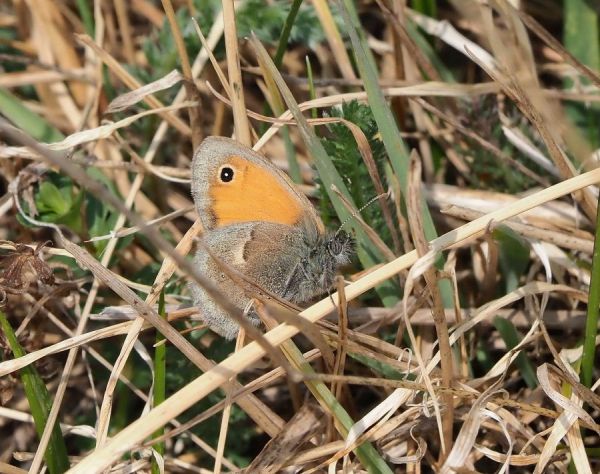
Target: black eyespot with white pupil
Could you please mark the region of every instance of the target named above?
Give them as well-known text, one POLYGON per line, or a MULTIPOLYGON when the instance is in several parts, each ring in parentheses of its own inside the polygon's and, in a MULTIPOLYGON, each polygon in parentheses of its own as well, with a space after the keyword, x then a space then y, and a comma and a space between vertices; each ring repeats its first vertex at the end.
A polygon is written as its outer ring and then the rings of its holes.
POLYGON ((234 178, 234 170, 232 167, 228 166, 224 166, 220 169, 219 176, 220 180, 224 183, 228 183, 232 181, 234 178))

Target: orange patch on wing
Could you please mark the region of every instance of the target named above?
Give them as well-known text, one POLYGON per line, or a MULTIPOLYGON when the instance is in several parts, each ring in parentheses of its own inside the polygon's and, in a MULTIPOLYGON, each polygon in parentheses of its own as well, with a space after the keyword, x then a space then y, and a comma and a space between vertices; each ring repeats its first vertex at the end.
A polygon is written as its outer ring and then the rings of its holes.
POLYGON ((228 183, 220 182, 218 175, 214 177, 209 190, 212 204, 211 210, 216 220, 216 227, 224 226, 235 223, 253 221, 263 221, 291 225, 298 223, 304 212, 301 202, 287 189, 281 184, 272 172, 238 156, 232 156, 227 162, 234 170, 234 179, 228 183))

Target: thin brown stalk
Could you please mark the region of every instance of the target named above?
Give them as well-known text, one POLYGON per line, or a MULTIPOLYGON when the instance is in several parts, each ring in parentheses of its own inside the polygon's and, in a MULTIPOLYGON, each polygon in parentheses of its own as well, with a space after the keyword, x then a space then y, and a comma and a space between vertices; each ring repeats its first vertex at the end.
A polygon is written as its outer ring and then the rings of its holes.
MULTIPOLYGON (((336 279, 336 287, 338 291, 339 302, 338 307, 338 313, 339 317, 338 326, 338 336, 339 340, 334 367, 333 373, 338 374, 343 374, 345 369, 346 353, 345 349, 348 330, 348 307, 344 289, 345 284, 342 277, 338 276, 336 279)), ((342 386, 337 384, 332 384, 332 393, 339 399, 341 395, 342 386)))
POLYGON ((244 93, 240 64, 238 45, 237 31, 235 19, 235 9, 233 0, 222 0, 223 12, 225 28, 225 42, 229 81, 232 94, 231 98, 233 105, 233 114, 236 140, 247 146, 252 146, 252 139, 250 130, 250 126, 246 112, 244 93))
POLYGON ((398 6, 396 13, 391 10, 383 0, 376 0, 377 4, 391 24, 394 31, 398 37, 403 48, 406 49, 405 53, 415 60, 416 64, 420 67, 429 80, 442 81, 440 75, 423 52, 415 43, 409 35, 404 25, 399 18, 400 14, 404 18, 404 14, 399 12, 403 6, 398 6))
MULTIPOLYGON (((454 312, 457 324, 461 324, 463 322, 458 283, 456 273, 457 251, 455 250, 450 251, 443 271, 448 275, 451 281, 453 290, 452 297, 453 295, 454 312)), ((470 359, 467 352, 467 347, 465 337, 461 336, 459 340, 460 364, 460 373, 463 379, 467 380, 469 376, 469 363, 470 359)))
MULTIPOLYGON (((336 279, 336 287, 338 291, 339 302, 338 311, 338 342, 334 365, 333 369, 333 373, 339 375, 344 374, 346 358, 346 346, 348 327, 348 312, 347 301, 345 297, 344 286, 344 279, 339 275, 336 279)), ((337 400, 341 402, 344 384, 339 384, 335 382, 331 384, 331 391, 337 400)), ((328 421, 327 432, 327 439, 334 441, 335 431, 333 424, 335 422, 331 416, 328 421)))
POLYGON ((136 62, 134 47, 134 43, 132 37, 132 33, 128 15, 127 3, 123 0, 114 0, 114 4, 122 43, 124 47, 123 52, 126 60, 132 65, 136 62))
MULTIPOLYGON (((226 392, 225 405, 223 409, 220 429, 217 447, 217 455, 215 459, 214 469, 213 470, 214 474, 220 474, 224 457, 224 453, 228 430, 232 404, 232 393, 234 388, 233 384, 229 383, 225 387, 226 392)), ((240 327, 236 341, 234 352, 238 352, 244 344, 245 336, 245 331, 240 327)))
MULTIPOLYGON (((452 387, 454 377, 453 356, 449 340, 448 327, 444 313, 444 308, 438 285, 439 274, 435 269, 429 268, 423 274, 433 301, 432 314, 435 325, 441 358, 442 384, 446 387, 452 387)), ((420 256, 425 255, 429 250, 429 246, 424 234, 421 219, 422 202, 421 183, 421 169, 418 155, 414 149, 411 155, 411 169, 408 190, 407 205, 410 225, 413 241, 420 256)), ((442 414, 443 434, 444 441, 442 450, 440 451, 439 462, 442 463, 452 448, 453 438, 454 406, 452 395, 445 394, 442 398, 444 409, 442 414)))
MULTIPOLYGON (((554 51, 561 55, 565 61, 572 65, 576 69, 591 80, 597 87, 600 87, 600 76, 597 71, 595 71, 584 64, 573 55, 531 16, 521 9, 513 9, 518 14, 525 25, 539 38, 543 41, 554 51)), ((506 6, 512 6, 509 2, 506 6)))
POLYGON ((334 58, 342 75, 345 79, 354 80, 356 76, 349 57, 343 40, 338 29, 328 4, 326 0, 314 0, 313 3, 316 13, 323 28, 334 58))
MULTIPOLYGON (((194 83, 194 78, 189 58, 185 46, 181 31, 177 22, 174 9, 171 0, 161 0, 164 9, 174 38, 176 47, 181 61, 183 75, 186 79, 184 83, 187 95, 187 99, 191 101, 200 102, 201 98, 194 83)), ((202 140, 202 132, 199 112, 201 104, 197 107, 188 108, 192 138, 192 143, 194 150, 198 147, 202 140)))

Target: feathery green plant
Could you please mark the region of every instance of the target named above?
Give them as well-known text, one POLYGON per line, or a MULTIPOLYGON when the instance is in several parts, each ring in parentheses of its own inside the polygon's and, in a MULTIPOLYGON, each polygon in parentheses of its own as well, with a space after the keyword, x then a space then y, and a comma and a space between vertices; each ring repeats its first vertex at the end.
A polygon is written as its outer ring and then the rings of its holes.
MULTIPOLYGON (((348 127, 341 123, 327 124, 329 135, 321 139, 322 144, 345 183, 354 201, 359 208, 365 205, 377 195, 374 185, 361 156, 355 139, 348 127)), ((329 116, 342 118, 359 126, 367 138, 380 176, 385 177, 384 168, 385 164, 388 160, 384 145, 378 137, 379 132, 371 110, 368 106, 357 101, 351 101, 338 108, 329 109, 329 116)), ((391 248, 390 231, 386 225, 377 201, 361 211, 361 216, 391 248)), ((339 224, 336 218, 335 210, 322 185, 321 181, 317 179, 319 186, 320 207, 321 215, 326 225, 336 228, 339 224)))

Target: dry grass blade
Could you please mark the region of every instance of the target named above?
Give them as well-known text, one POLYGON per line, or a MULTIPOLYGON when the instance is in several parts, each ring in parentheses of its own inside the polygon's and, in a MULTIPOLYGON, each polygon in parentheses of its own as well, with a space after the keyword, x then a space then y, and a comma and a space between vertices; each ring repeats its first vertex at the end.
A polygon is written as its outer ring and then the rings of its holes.
MULTIPOLYGON (((587 239, 579 238, 570 234, 539 228, 534 226, 511 221, 506 221, 504 224, 523 236, 548 242, 564 248, 575 250, 591 254, 593 249, 593 242, 587 239)), ((443 213, 457 217, 469 221, 481 217, 484 213, 466 208, 462 208, 458 206, 451 206, 442 210, 443 213)))
MULTIPOLYGON (((537 81, 532 78, 533 74, 531 70, 534 66, 531 62, 524 61, 517 53, 520 48, 506 48, 506 42, 514 40, 514 36, 509 36, 496 29, 491 18, 491 10, 485 16, 490 33, 495 39, 493 45, 498 58, 502 63, 492 68, 488 67, 482 59, 468 50, 472 58, 477 63, 493 78, 503 86, 503 90, 515 103, 536 128, 544 141, 549 154, 564 179, 574 176, 577 172, 561 146, 561 140, 555 123, 564 116, 559 105, 550 101, 542 96, 537 81)), ((589 190, 583 190, 575 195, 589 219, 594 220, 596 213, 596 202, 589 190)), ((564 118, 565 128, 569 128, 564 118)))
POLYGON ((349 79, 355 79, 356 77, 352 65, 342 38, 328 4, 325 0, 316 0, 313 2, 316 13, 323 28, 326 34, 327 40, 334 54, 333 55, 344 78, 349 79))
POLYGON ((75 133, 66 138, 62 141, 48 144, 48 148, 54 150, 68 150, 85 143, 91 142, 110 137, 116 130, 130 125, 141 118, 151 115, 163 113, 196 106, 196 102, 185 102, 181 103, 142 112, 110 124, 103 125, 98 127, 75 133))
MULTIPOLYGON (((175 13, 171 0, 161 0, 169 22, 175 41, 185 80, 184 84, 188 100, 193 101, 199 101, 199 94, 193 81, 194 77, 180 28, 176 20, 175 13)), ((192 135, 192 144, 195 149, 202 140, 202 134, 200 124, 199 108, 189 108, 189 113, 192 135)))
POLYGON ((476 133, 463 126, 450 116, 442 112, 422 99, 416 99, 416 102, 426 109, 450 124, 460 132, 473 139, 480 145, 491 152, 500 159, 506 162, 512 167, 543 186, 548 186, 549 182, 530 170, 521 163, 503 152, 494 145, 483 139, 476 133))
POLYGON ((241 143, 248 146, 252 146, 252 141, 249 122, 246 115, 245 98, 244 98, 238 46, 237 32, 235 18, 235 9, 233 0, 222 0, 225 29, 225 39, 227 59, 229 82, 231 93, 231 99, 233 103, 233 111, 236 139, 241 143))
MULTIPOLYGON (((450 387, 454 378, 453 357, 449 341, 448 328, 444 314, 444 307, 438 281, 440 276, 434 268, 428 268, 423 275, 432 298, 432 312, 438 340, 442 373, 442 382, 444 386, 450 387)), ((424 257, 429 252, 429 246, 425 237, 422 214, 422 207, 423 199, 421 191, 421 166, 420 157, 414 149, 410 156, 410 168, 408 182, 407 211, 414 244, 420 257, 424 257)), ((453 424, 454 418, 452 396, 444 396, 441 400, 444 406, 444 412, 442 416, 443 431, 442 436, 441 462, 445 460, 445 455, 452 449, 453 437, 453 424)))
POLYGON ((164 77, 130 92, 117 97, 107 107, 106 113, 113 113, 125 110, 126 109, 142 100, 147 96, 168 88, 180 82, 183 78, 178 70, 174 70, 164 77))
POLYGON ((581 62, 573 55, 558 41, 553 37, 530 15, 520 10, 514 10, 521 18, 527 27, 535 34, 539 37, 555 51, 562 55, 573 67, 577 69, 583 74, 594 82, 600 88, 600 77, 597 71, 593 70, 581 62))
POLYGON ((462 427, 455 441, 455 445, 449 453, 440 471, 442 474, 449 474, 466 464, 468 456, 474 446, 477 435, 482 421, 483 411, 485 406, 498 388, 502 380, 498 381, 478 397, 478 399, 473 403, 466 420, 462 427))

